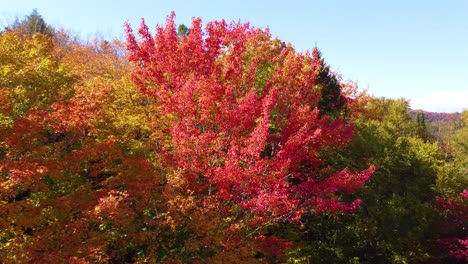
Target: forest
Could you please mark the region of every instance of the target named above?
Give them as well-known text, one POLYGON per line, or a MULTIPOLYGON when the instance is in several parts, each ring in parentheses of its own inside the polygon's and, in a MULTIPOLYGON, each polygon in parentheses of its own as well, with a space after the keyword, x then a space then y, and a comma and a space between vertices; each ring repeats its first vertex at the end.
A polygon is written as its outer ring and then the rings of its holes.
POLYGON ((214 21, 206 23, 195 17, 190 26, 175 25, 173 12, 164 24, 150 30, 143 19, 140 26, 125 24, 126 39, 83 41, 62 29, 51 26, 35 11, 0 31, 0 263, 355 263, 468 263, 468 111, 455 114, 432 113, 411 109, 406 99, 376 98, 359 89, 356 82, 346 80, 332 70, 317 47, 307 52, 296 52, 293 46, 271 36, 269 31, 239 22, 214 21))

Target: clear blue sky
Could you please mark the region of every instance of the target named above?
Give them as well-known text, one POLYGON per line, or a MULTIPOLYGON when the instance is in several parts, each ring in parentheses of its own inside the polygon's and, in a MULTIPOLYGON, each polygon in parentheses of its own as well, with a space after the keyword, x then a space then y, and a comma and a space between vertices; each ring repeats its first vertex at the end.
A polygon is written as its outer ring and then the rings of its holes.
POLYGON ((299 51, 309 50, 317 45, 334 71, 340 72, 344 78, 357 81, 362 89, 367 89, 372 95, 393 98, 403 97, 410 100, 412 108, 446 112, 460 111, 468 108, 468 0, 390 0, 386 1, 368 0, 305 0, 271 1, 249 0, 214 1, 202 0, 173 1, 151 0, 83 0, 79 1, 49 0, 0 0, 0 25, 4 25, 18 16, 28 15, 35 7, 49 24, 63 27, 81 35, 85 40, 98 36, 107 38, 123 36, 123 22, 128 21, 136 28, 143 16, 152 29, 156 23, 163 23, 166 17, 173 9, 176 13, 176 23, 189 25, 192 17, 201 17, 204 22, 222 19, 248 22, 257 27, 269 27, 273 36, 290 43, 299 51))

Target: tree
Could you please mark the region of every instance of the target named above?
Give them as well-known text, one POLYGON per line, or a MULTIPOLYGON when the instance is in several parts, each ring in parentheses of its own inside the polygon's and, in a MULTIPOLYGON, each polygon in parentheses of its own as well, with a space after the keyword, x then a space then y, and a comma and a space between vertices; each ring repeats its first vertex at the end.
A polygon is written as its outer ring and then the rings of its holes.
POLYGON ((51 38, 41 34, 35 34, 31 37, 15 31, 0 34, 0 66, 2 70, 2 74, 0 77, 0 87, 2 94, 8 102, 2 107, 10 107, 10 110, 5 109, 3 120, 7 120, 7 112, 10 119, 25 115, 27 111, 33 107, 41 109, 61 98, 69 98, 73 93, 71 86, 76 77, 66 71, 66 67, 59 59, 60 51, 55 47, 51 38))
POLYGON ((458 196, 453 197, 449 197, 445 199, 441 197, 437 197, 435 204, 438 211, 438 221, 435 226, 439 231, 437 241, 438 245, 435 250, 438 258, 439 258, 441 263, 466 263, 468 260, 468 231, 465 229, 468 224, 468 190, 464 189, 458 196))
POLYGON ((449 197, 455 197, 465 189, 468 184, 468 147, 467 143, 468 133, 468 111, 464 111, 461 116, 462 127, 453 133, 448 140, 448 152, 449 160, 440 169, 437 181, 437 190, 444 198, 449 197))
POLYGON ((419 110, 416 114, 417 134, 418 132, 419 137, 425 140, 428 140, 429 136, 429 133, 427 129, 426 122, 426 118, 424 112, 420 111, 419 110))
MULTIPOLYGON (((239 232, 250 230, 245 238, 258 237, 261 228, 273 223, 288 221, 297 222, 307 212, 341 211, 350 212, 359 206, 360 200, 340 201, 339 193, 353 193, 364 184, 374 171, 372 166, 356 174, 346 169, 320 170, 327 152, 345 146, 353 136, 353 120, 343 120, 340 114, 345 109, 345 101, 340 99, 339 85, 326 69, 322 60, 316 56, 298 53, 277 40, 272 40, 268 32, 239 23, 211 22, 206 25, 206 34, 202 31, 200 19, 194 19, 188 36, 181 39, 177 36, 172 13, 168 18, 164 27, 157 26, 155 38, 151 35, 143 20, 138 32, 142 40, 138 42, 129 25, 126 26, 129 58, 135 67, 133 79, 140 91, 154 99, 168 125, 167 130, 170 139, 160 151, 166 165, 173 171, 167 174, 167 181, 178 204, 190 204, 189 208, 178 210, 176 229, 196 236, 199 240, 207 239, 207 234, 191 228, 186 221, 195 215, 213 224, 225 223, 231 237, 238 237, 239 232), (218 211, 217 218, 208 219, 206 208, 218 211), (323 92, 314 86, 330 87, 331 92, 323 92)), ((212 257, 234 250, 213 242, 206 248, 212 257)), ((243 244, 234 240, 233 245, 243 244)), ((260 256, 268 256, 264 250, 260 256)))
POLYGON ((449 152, 449 158, 445 164, 440 167, 436 185, 436 189, 440 196, 436 200, 434 204, 438 214, 438 221, 434 227, 439 230, 437 240, 438 245, 435 250, 435 255, 443 261, 457 263, 455 262, 466 263, 468 260, 468 233, 466 227, 468 223, 468 192, 465 187, 468 186, 468 147, 467 143, 468 133, 468 111, 464 111, 461 115, 461 128, 451 135, 448 140, 449 152))
POLYGON ((109 44, 106 51, 96 51, 87 45, 75 46, 65 54, 47 35, 35 34, 31 37, 16 31, 11 31, 0 35, 1 102, 0 149, 0 257, 4 263, 42 263, 137 262, 143 258, 155 261, 157 249, 166 247, 174 238, 164 239, 155 234, 170 233, 170 222, 154 212, 167 211, 166 204, 161 204, 160 176, 151 162, 156 160, 145 155, 148 151, 140 145, 147 144, 147 148, 155 143, 142 126, 139 137, 133 136, 134 131, 121 131, 136 127, 135 123, 147 123, 147 113, 141 109, 150 102, 136 91, 122 67, 128 66, 118 54, 118 45, 109 44), (87 67, 82 66, 84 60, 87 67))
POLYGON ((51 36, 52 37, 55 35, 54 32, 55 31, 51 26, 47 24, 39 13, 35 8, 30 14, 20 21, 17 18, 12 25, 8 26, 8 30, 15 30, 25 34, 29 34, 31 37, 35 33, 39 33, 51 36))
POLYGON ((318 79, 317 77, 316 84, 320 91, 320 100, 318 104, 318 108, 322 116, 327 115, 336 118, 338 113, 341 113, 345 105, 345 97, 341 93, 342 88, 336 77, 330 72, 330 68, 325 62, 322 58, 321 52, 315 47, 313 54, 313 58, 321 64, 319 68, 318 79))
POLYGON ((177 29, 177 34, 179 37, 180 38, 184 36, 187 36, 189 33, 189 28, 186 27, 185 24, 180 24, 177 29))
POLYGON ((376 166, 374 174, 367 184, 355 193, 362 201, 360 208, 352 215, 329 214, 321 215, 307 215, 303 220, 303 225, 291 233, 296 234, 297 247, 292 250, 291 258, 321 263, 389 263, 427 262, 433 260, 430 256, 436 234, 433 227, 435 214, 433 204, 436 194, 433 190, 436 180, 439 166, 443 163, 442 154, 438 144, 427 142, 419 136, 417 129, 418 126, 408 114, 408 102, 402 99, 396 100, 381 98, 374 98, 364 105, 356 122, 356 133, 348 147, 336 149, 328 158, 328 166, 333 167, 347 166, 352 170, 360 170, 372 164, 376 166))

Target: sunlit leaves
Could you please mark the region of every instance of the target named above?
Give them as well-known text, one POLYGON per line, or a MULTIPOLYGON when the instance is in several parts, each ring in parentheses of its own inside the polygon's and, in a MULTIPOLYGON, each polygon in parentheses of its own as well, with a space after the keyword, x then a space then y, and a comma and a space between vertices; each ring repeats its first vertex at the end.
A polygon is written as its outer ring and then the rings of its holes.
POLYGON ((200 19, 194 19, 188 35, 177 37, 172 13, 165 26, 157 26, 154 38, 143 21, 136 37, 129 25, 126 26, 129 57, 136 67, 132 78, 140 91, 155 99, 154 104, 166 115, 170 140, 161 152, 167 165, 178 173, 170 174, 168 181, 183 198, 200 205, 189 208, 195 212, 202 210, 199 206, 213 206, 222 212, 239 205, 247 214, 241 217, 253 227, 260 226, 271 221, 298 221, 307 208, 317 211, 350 211, 358 207, 359 201, 348 203, 339 201, 338 192, 353 192, 365 183, 373 172, 372 168, 359 174, 354 174, 341 168, 328 173, 320 173, 324 153, 347 144, 353 134, 352 121, 328 116, 330 109, 319 112, 319 102, 328 84, 321 85, 327 77, 335 81, 335 95, 327 99, 329 106, 340 112, 344 106, 344 99, 340 92, 341 87, 325 67, 321 58, 299 53, 277 40, 272 40, 269 33, 242 23, 209 22, 203 32, 200 19))
POLYGON ((1 112, 0 186, 1 208, 0 258, 8 263, 61 263, 68 262, 87 263, 91 261, 102 262, 121 259, 136 259, 138 255, 143 256, 148 244, 154 244, 157 238, 150 234, 159 220, 142 216, 145 210, 159 211, 160 205, 156 200, 161 179, 150 162, 146 160, 147 152, 125 152, 121 149, 152 149, 151 145, 143 147, 137 145, 150 140, 139 141, 143 136, 134 135, 136 128, 148 129, 137 125, 150 119, 147 100, 140 96, 124 75, 126 64, 117 44, 107 44, 96 50, 91 46, 72 44, 66 52, 55 46, 50 38, 37 34, 31 38, 13 31, 0 35, 2 56, 1 101, 1 112))
POLYGON ((0 88, 2 91, 2 96, 7 96, 15 116, 24 115, 26 111, 32 107, 41 108, 43 109, 49 104, 60 98, 66 98, 70 96, 72 92, 70 87, 74 79, 73 75, 67 72, 66 66, 59 61, 59 50, 55 48, 51 38, 47 36, 39 34, 35 34, 31 37, 19 33, 15 31, 0 34, 0 88))

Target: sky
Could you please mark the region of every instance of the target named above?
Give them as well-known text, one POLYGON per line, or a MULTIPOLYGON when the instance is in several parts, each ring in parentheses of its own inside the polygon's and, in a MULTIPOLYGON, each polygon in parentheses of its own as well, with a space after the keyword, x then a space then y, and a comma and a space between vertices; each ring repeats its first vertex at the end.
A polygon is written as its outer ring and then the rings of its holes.
POLYGON ((172 10, 176 13, 176 23, 190 25, 192 17, 199 17, 205 22, 219 20, 249 22, 252 26, 260 28, 269 28, 271 35, 291 44, 298 51, 303 52, 317 46, 334 72, 340 72, 344 79, 356 81, 360 88, 377 97, 398 98, 409 99, 411 108, 440 112, 460 112, 464 109, 468 109, 468 0, 302 0, 277 1, 249 0, 215 1, 203 0, 85 0, 77 1, 55 0, 0 0, 0 26, 4 26, 13 21, 15 17, 22 17, 31 13, 33 9, 37 9, 47 23, 57 27, 62 27, 88 40, 97 37, 111 39, 115 37, 124 38, 123 24, 127 20, 135 29, 139 26, 141 18, 145 18, 150 29, 154 29, 154 25, 163 23, 172 10))

